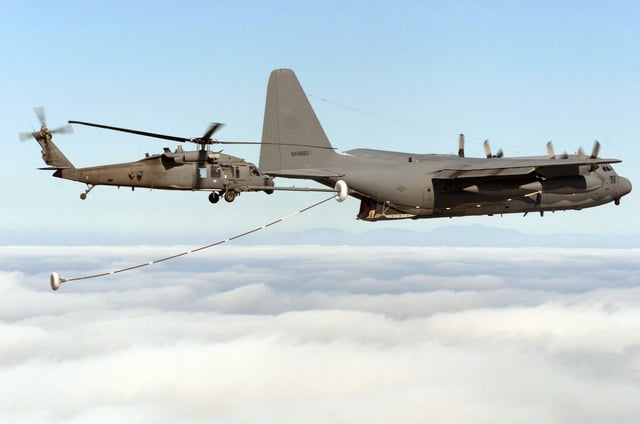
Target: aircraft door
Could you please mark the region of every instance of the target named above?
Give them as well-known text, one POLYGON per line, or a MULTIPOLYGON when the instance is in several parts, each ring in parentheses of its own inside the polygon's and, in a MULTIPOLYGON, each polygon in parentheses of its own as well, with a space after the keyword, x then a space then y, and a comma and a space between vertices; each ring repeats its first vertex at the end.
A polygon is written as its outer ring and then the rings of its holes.
POLYGON ((423 187, 423 203, 422 208, 429 210, 432 214, 434 207, 434 193, 432 179, 428 174, 426 177, 426 181, 423 187))

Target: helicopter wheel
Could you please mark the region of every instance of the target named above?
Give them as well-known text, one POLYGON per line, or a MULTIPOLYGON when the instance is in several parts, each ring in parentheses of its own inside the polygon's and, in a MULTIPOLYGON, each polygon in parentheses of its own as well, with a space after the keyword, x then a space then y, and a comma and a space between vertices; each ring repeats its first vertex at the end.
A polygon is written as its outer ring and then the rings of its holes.
POLYGON ((84 192, 80 194, 80 198, 83 200, 86 200, 88 193, 96 186, 94 185, 87 184, 87 188, 84 192))
POLYGON ((229 203, 233 202, 236 196, 236 193, 233 191, 227 191, 224 193, 224 197, 225 201, 229 202, 229 203))
POLYGON ((211 192, 208 198, 210 202, 214 204, 218 202, 220 198, 217 192, 211 192))

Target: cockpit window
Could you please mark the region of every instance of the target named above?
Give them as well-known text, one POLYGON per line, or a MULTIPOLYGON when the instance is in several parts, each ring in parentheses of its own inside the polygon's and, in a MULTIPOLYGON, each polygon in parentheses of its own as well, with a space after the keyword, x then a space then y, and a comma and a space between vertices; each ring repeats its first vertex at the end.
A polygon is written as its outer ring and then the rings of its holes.
POLYGON ((256 176, 260 176, 260 173, 258 169, 254 166, 250 166, 249 168, 250 170, 250 174, 256 176))

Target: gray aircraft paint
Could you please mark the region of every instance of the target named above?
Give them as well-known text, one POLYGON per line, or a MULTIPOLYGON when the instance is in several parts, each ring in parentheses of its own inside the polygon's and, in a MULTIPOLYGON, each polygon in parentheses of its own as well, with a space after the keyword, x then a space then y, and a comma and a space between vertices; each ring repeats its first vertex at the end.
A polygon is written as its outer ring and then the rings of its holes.
POLYGON ((617 175, 610 165, 621 160, 597 158, 598 144, 590 158, 583 154, 576 155, 509 158, 496 157, 468 158, 452 155, 418 154, 362 149, 349 150, 344 154, 335 153, 307 98, 294 73, 289 68, 272 71, 268 85, 259 165, 262 172, 275 177, 310 179, 333 188, 338 180, 344 180, 348 186, 350 195, 361 200, 359 219, 374 221, 385 219, 425 218, 536 212, 588 208, 612 202, 619 203, 620 198, 631 191, 631 181, 617 175), (295 144, 304 144, 308 147, 300 148, 295 144))

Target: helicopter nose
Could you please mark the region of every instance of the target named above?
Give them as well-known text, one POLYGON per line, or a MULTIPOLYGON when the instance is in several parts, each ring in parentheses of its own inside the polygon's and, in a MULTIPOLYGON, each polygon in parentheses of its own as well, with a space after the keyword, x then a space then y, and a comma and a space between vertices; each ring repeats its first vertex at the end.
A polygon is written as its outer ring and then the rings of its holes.
POLYGON ((629 179, 622 177, 618 177, 617 180, 617 186, 618 196, 621 197, 631 192, 632 188, 632 185, 629 179))

